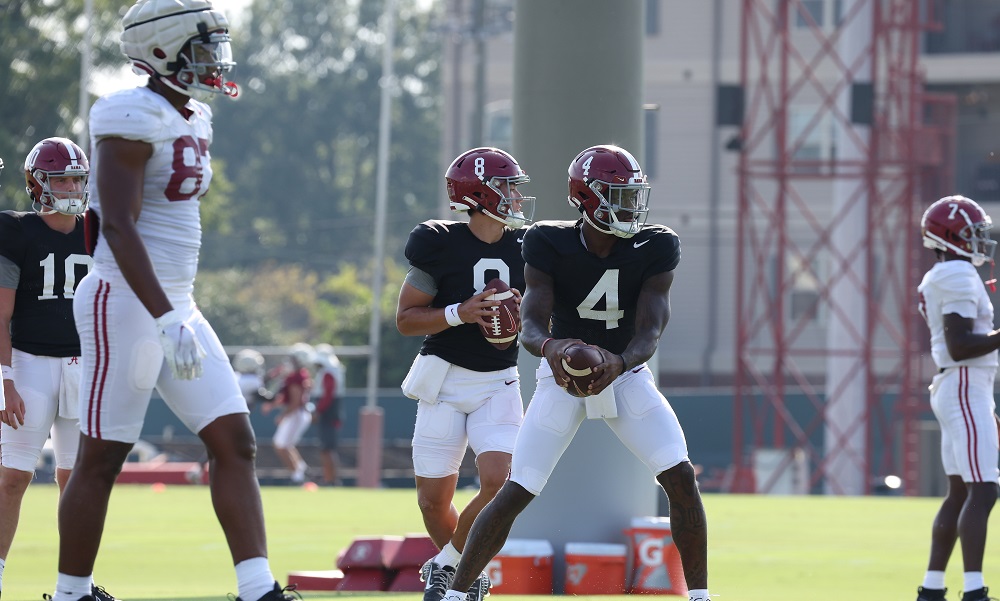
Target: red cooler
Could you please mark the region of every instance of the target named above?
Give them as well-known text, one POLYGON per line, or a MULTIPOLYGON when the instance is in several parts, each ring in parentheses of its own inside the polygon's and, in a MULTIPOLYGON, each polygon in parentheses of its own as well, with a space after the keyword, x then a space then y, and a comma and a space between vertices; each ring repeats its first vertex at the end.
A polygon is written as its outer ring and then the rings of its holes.
POLYGON ((673 541, 669 518, 655 517, 633 518, 630 528, 624 531, 629 545, 627 573, 628 575, 626 593, 671 594, 685 596, 688 592, 678 551, 673 541))
POLYGON ((542 595, 553 595, 553 578, 552 571, 553 547, 547 539, 508 539, 502 549, 487 566, 486 572, 492 583, 491 593, 497 594, 542 595))
POLYGON ((621 544, 593 543, 567 543, 565 547, 566 573, 565 578, 564 593, 568 595, 590 595, 605 594, 622 595, 625 591, 626 546, 621 544))

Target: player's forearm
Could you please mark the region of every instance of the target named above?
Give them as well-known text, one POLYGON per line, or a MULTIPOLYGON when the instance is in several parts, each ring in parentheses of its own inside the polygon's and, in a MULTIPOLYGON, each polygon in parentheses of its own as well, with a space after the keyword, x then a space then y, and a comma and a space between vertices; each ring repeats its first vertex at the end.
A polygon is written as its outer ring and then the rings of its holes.
POLYGON ((949 354, 954 361, 962 361, 979 357, 1000 349, 1000 330, 995 330, 987 334, 979 334, 969 333, 956 335, 946 331, 946 343, 949 354))
POLYGON ((637 332, 621 355, 625 363, 625 369, 630 369, 647 361, 652 357, 658 345, 659 331, 648 330, 642 333, 637 332))
POLYGON ((412 307, 401 313, 397 318, 397 328, 404 336, 430 335, 439 333, 453 326, 448 322, 445 312, 447 308, 419 307, 412 307))
POLYGON ((12 342, 10 334, 10 322, 8 318, 4 320, 0 320, 0 364, 7 366, 10 366, 12 361, 12 342))
POLYGON ((135 294, 154 318, 164 314, 173 308, 157 278, 146 248, 134 225, 116 226, 114 221, 109 220, 102 223, 102 232, 116 260, 123 275, 135 294))
POLYGON ((548 321, 546 320, 543 327, 542 323, 534 319, 522 320, 520 336, 519 337, 521 347, 533 355, 540 357, 542 356, 542 346, 547 339, 551 338, 551 334, 548 330, 548 321))

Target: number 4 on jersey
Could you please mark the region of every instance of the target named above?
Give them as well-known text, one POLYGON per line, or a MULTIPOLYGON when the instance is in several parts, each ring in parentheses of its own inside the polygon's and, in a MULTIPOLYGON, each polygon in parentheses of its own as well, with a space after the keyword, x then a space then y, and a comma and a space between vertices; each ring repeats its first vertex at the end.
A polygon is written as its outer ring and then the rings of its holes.
POLYGON ((608 269, 577 308, 580 318, 604 321, 608 330, 617 328, 624 315, 624 311, 619 309, 618 286, 619 269, 608 269), (595 308, 603 297, 605 310, 599 310, 595 308))

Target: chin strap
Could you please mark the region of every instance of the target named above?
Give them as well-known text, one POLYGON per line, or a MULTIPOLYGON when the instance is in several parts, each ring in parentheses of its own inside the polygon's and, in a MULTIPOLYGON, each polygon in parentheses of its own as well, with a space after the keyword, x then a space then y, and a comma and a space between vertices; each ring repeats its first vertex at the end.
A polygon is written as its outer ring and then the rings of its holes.
POLYGON ((994 276, 995 264, 995 260, 991 259, 991 270, 990 279, 984 282, 989 288, 991 293, 997 293, 997 288, 996 284, 998 279, 994 276))

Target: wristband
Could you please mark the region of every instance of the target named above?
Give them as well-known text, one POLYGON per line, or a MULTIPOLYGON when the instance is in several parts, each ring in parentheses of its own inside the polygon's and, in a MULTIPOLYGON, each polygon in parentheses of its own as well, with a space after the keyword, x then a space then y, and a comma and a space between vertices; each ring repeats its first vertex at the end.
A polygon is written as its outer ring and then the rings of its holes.
POLYGON ((459 303, 455 303, 447 306, 444 309, 445 318, 448 324, 453 327, 459 326, 464 323, 458 312, 459 303))
POLYGON ((551 338, 546 338, 543 342, 540 347, 540 353, 543 358, 544 356, 544 348, 547 343, 552 340, 554 339, 550 337, 551 338))
POLYGON ((623 355, 621 354, 616 355, 622 360, 623 366, 623 373, 628 370, 627 362, 625 360, 623 355))
POLYGON ((0 368, 0 372, 2 372, 2 380, 9 380, 13 381, 14 377, 13 376, 14 374, 12 366, 2 365, 0 368))

